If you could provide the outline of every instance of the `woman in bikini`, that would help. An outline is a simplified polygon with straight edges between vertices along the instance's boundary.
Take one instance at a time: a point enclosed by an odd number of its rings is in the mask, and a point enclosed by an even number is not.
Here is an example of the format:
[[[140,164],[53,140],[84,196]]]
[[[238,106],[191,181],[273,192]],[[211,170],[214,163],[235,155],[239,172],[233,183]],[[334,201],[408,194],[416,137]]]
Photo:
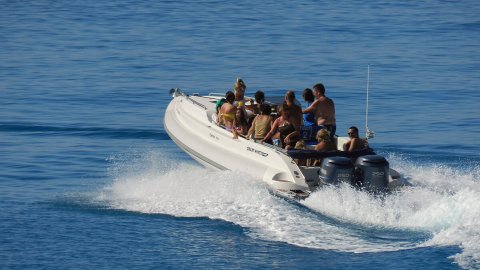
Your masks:
[[[279,133],[283,148],[290,149],[294,147],[299,138],[300,130],[300,126],[297,125],[293,115],[290,114],[291,108],[285,105],[280,108],[281,116],[276,119],[273,123],[270,131],[261,142],[265,142],[278,132]]]
[[[234,85],[234,91],[235,98],[233,104],[237,109],[237,115],[238,115],[243,118],[241,118],[241,122],[247,122],[247,127],[248,125],[248,114],[246,110],[247,108],[247,100],[244,95],[245,95],[246,88],[247,88],[244,82],[241,78],[237,78]],[[244,134],[246,134],[248,127],[244,130]],[[240,129],[244,127],[240,125]],[[242,110],[239,113],[238,110]],[[241,123],[237,123],[238,126]],[[237,118],[238,121],[238,116]]]
[[[236,115],[236,124],[235,126],[238,134],[246,135],[248,130],[248,125],[245,114],[246,114],[244,109],[243,111],[241,108],[237,108]]]
[[[237,109],[233,104],[235,97],[234,93],[232,91],[228,91],[225,96],[226,102],[221,107],[218,113],[217,118],[217,124],[222,125],[224,126],[226,130],[231,131],[233,134],[233,138],[235,139],[239,137],[235,128],[236,124],[236,115]]]
[[[235,84],[234,83],[235,99],[233,105],[237,107],[237,108],[241,107],[244,109],[247,101],[244,96],[245,95],[246,87],[245,83],[244,82],[241,78],[237,78]]]

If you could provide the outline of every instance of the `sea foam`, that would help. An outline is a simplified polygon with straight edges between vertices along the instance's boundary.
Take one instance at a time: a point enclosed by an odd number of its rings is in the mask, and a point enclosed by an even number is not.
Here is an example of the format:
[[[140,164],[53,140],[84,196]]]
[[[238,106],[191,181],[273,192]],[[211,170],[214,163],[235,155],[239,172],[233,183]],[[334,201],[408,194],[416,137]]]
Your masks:
[[[116,158],[112,163],[112,183],[103,189],[97,199],[103,201],[111,208],[150,214],[164,214],[180,217],[202,217],[227,221],[247,229],[247,235],[271,241],[280,241],[303,247],[351,252],[376,252],[401,250],[419,247],[456,245],[462,248],[463,252],[454,256],[455,261],[465,268],[480,263],[480,213],[480,206],[477,202],[480,195],[480,184],[478,180],[478,168],[456,170],[446,166],[432,165],[424,167],[393,157],[391,163],[407,173],[412,179],[413,186],[383,197],[375,197],[346,185],[319,189],[304,201],[296,203],[272,195],[265,183],[255,178],[236,171],[212,171],[186,161],[172,160],[159,153],[149,152],[128,157]]]

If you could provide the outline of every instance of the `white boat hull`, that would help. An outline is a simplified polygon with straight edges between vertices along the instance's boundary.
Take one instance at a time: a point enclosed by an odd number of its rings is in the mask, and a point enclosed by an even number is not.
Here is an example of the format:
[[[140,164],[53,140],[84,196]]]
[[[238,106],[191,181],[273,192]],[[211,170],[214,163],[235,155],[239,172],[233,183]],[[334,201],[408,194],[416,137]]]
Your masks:
[[[176,144],[197,161],[207,167],[219,170],[229,170],[236,171],[260,178],[276,191],[283,192],[294,191],[299,194],[310,192],[310,188],[296,163],[281,149],[266,144],[262,144],[240,137],[234,140],[232,133],[213,123],[211,117],[212,113],[215,112],[215,99],[177,94],[169,104],[166,111],[164,121],[165,130]]]

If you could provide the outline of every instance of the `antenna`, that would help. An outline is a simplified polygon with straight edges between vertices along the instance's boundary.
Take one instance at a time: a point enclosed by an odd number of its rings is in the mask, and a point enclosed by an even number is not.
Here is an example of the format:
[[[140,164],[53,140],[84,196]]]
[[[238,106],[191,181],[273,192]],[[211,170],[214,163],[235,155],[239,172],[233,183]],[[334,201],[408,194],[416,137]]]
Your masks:
[[[370,65],[368,65],[367,74],[367,85],[366,102],[366,137],[367,139],[374,138],[375,133],[368,128],[368,118],[369,100],[369,88],[370,70]]]

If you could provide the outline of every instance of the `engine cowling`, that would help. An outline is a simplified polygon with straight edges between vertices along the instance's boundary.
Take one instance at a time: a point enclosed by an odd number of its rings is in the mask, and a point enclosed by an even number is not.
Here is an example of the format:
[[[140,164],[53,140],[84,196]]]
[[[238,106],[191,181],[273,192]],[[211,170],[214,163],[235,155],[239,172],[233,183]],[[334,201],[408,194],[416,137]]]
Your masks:
[[[378,155],[367,155],[358,157],[355,163],[355,176],[354,178],[355,184],[363,188],[368,191],[374,192],[374,193],[386,191],[388,189],[389,175],[388,177],[389,169],[389,164],[387,160],[383,157]]]
[[[320,180],[324,183],[337,185],[341,183],[341,182],[345,182],[351,184],[353,179],[354,168],[350,158],[338,156],[333,157],[327,157],[323,159],[319,175]]]

